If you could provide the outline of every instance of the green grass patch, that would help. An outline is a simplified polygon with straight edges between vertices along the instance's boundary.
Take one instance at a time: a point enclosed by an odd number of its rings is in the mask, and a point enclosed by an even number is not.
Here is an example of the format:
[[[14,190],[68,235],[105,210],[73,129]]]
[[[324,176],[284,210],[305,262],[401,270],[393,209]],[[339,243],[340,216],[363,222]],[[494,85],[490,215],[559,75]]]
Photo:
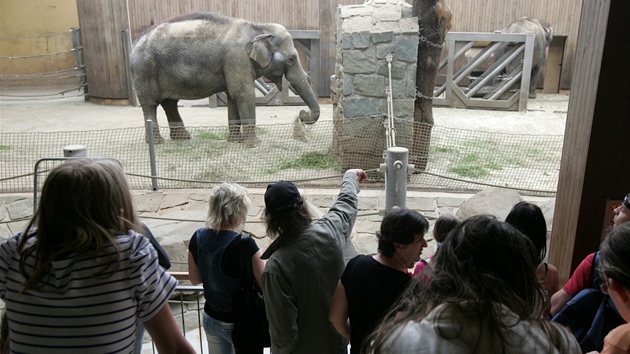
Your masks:
[[[5,145],[0,145],[0,150],[7,150],[11,149],[11,146]]]
[[[331,155],[318,152],[311,152],[304,154],[295,160],[288,160],[281,163],[278,166],[265,170],[265,173],[272,174],[282,170],[292,169],[316,169],[318,170],[332,168],[337,171],[341,171],[341,165],[335,162]]]
[[[227,140],[227,135],[228,135],[227,131],[224,131],[220,133],[217,133],[209,131],[203,131],[198,134],[198,138],[202,140],[212,141],[217,140]]]

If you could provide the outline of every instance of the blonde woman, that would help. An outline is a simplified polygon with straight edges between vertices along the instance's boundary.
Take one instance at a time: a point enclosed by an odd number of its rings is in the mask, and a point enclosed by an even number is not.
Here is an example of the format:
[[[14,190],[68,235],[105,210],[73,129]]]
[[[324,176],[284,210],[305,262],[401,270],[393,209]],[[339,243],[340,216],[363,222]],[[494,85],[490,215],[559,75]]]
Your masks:
[[[233,300],[241,288],[241,267],[239,255],[244,247],[251,258],[253,276],[260,287],[260,280],[265,264],[261,257],[261,252],[255,241],[250,237],[240,238],[251,203],[245,188],[237,184],[231,183],[223,183],[211,189],[206,227],[198,229],[193,235],[190,241],[188,256],[188,265],[190,280],[193,284],[203,284],[205,300],[202,322],[207,338],[210,353],[226,354],[233,353],[242,348],[235,348],[232,339],[232,330],[234,329]],[[259,347],[254,351],[262,353],[263,348]]]

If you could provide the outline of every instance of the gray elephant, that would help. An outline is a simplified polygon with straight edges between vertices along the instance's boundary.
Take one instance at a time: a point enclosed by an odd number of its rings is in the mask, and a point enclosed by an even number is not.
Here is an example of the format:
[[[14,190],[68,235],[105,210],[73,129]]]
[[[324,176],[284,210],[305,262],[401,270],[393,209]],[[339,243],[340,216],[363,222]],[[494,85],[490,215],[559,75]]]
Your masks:
[[[318,120],[320,112],[318,100],[308,81],[308,77],[302,67],[291,36],[283,26],[273,23],[256,23],[211,13],[191,13],[169,19],[151,27],[140,36],[134,44],[130,56],[130,65],[134,86],[146,120],[152,120],[154,124],[153,135],[157,143],[164,142],[157,127],[156,112],[158,104],[162,106],[169,122],[171,139],[190,139],[190,135],[185,128],[177,107],[178,99],[201,99],[220,92],[226,92],[228,99],[228,141],[245,143],[251,147],[259,142],[255,132],[255,93],[254,80],[263,76],[275,83],[281,91],[283,75],[308,106],[311,112],[300,111],[300,119],[305,123],[313,123]]]
[[[535,39],[529,90],[528,96],[531,100],[536,98],[536,87],[540,73],[546,63],[547,53],[547,49],[553,38],[553,29],[548,23],[526,17],[522,17],[506,26],[501,32],[506,33],[522,33],[533,32],[535,35]],[[520,65],[520,62],[515,60],[506,68],[506,72],[512,72],[515,66]]]

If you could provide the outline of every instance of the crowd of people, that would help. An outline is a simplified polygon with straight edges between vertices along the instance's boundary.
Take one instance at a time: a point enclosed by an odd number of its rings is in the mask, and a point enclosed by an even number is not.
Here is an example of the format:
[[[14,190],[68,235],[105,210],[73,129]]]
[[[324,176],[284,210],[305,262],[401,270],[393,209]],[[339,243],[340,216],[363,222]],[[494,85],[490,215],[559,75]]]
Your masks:
[[[601,243],[600,250],[588,256],[577,268],[567,284],[560,288],[557,268],[547,262],[547,230],[545,217],[537,205],[523,201],[514,206],[504,222],[491,215],[478,215],[462,220],[451,214],[440,215],[431,232],[428,219],[416,210],[401,208],[387,211],[376,234],[379,249],[375,255],[359,255],[344,263],[344,251],[357,217],[360,185],[368,177],[362,169],[351,169],[344,173],[340,190],[328,213],[317,219],[293,182],[281,181],[270,184],[265,191],[263,217],[271,244],[263,252],[244,228],[251,203],[246,188],[234,183],[222,183],[211,189],[206,224],[191,236],[188,251],[188,269],[191,283],[202,284],[205,302],[201,318],[210,353],[261,353],[266,345],[274,353],[347,353],[348,344],[352,353],[630,353],[630,252],[630,193],[614,211],[613,229]],[[0,297],[5,303],[1,353],[138,353],[145,327],[160,353],[191,353],[195,352],[178,327],[167,302],[178,282],[166,271],[171,263],[147,227],[139,221],[121,165],[107,159],[72,159],[51,170],[42,189],[40,203],[26,229],[0,245]],[[267,341],[236,341],[234,334],[243,330],[241,316],[255,307],[241,295],[249,291],[264,297],[264,316],[251,316],[251,321],[260,321]],[[421,259],[429,235],[438,243],[431,257]],[[253,338],[261,333],[246,333]]]

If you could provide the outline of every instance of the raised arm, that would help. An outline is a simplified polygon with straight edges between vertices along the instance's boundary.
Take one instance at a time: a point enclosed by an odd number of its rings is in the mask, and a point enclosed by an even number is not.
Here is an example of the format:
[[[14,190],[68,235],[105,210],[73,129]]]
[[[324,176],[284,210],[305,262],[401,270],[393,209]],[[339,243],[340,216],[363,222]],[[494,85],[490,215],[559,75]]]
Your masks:
[[[325,229],[329,235],[334,236],[342,248],[350,234],[356,220],[358,209],[358,199],[357,195],[359,191],[359,183],[364,182],[367,176],[363,170],[359,169],[351,169],[344,174],[340,190],[335,202],[329,210],[316,224]]]

